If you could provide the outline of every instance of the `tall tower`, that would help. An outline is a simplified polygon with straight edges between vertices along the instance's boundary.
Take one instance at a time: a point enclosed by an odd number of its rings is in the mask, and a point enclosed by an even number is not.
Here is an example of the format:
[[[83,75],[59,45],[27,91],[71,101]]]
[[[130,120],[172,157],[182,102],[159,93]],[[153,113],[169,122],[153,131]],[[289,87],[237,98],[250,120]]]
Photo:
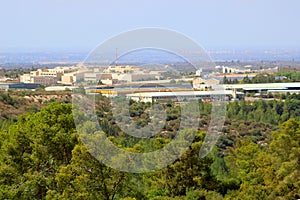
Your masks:
[[[115,66],[118,66],[118,48],[116,48],[116,55]]]

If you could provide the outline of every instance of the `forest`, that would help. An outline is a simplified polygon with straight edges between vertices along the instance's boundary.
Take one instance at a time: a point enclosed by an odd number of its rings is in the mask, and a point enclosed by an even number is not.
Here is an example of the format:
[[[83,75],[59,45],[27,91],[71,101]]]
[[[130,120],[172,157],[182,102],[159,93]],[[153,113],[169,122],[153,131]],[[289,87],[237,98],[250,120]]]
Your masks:
[[[196,136],[190,146],[183,155],[170,165],[160,170],[139,174],[122,172],[109,167],[92,156],[79,137],[74,123],[72,106],[71,102],[54,101],[19,114],[18,118],[7,116],[1,119],[0,144],[0,199],[96,199],[111,200],[115,199],[132,200],[146,199],[159,200],[246,199],[300,199],[300,95],[293,94],[277,100],[237,101],[228,103],[226,120],[220,137],[216,145],[209,155],[203,158],[199,158],[199,151],[202,145],[210,121],[211,103],[199,101],[199,107],[201,115],[198,129],[185,129],[185,133],[194,132]],[[96,113],[103,131],[115,145],[128,151],[140,153],[151,151],[162,148],[173,139],[180,122],[180,108],[176,103],[170,102],[164,104],[167,115],[165,124],[162,131],[154,137],[149,138],[149,142],[126,135],[119,127],[110,108],[110,99],[98,95],[97,100]],[[129,114],[140,128],[144,126],[150,121],[148,111],[152,104],[131,101]],[[2,96],[8,105],[13,101],[15,105],[19,105],[16,99]]]

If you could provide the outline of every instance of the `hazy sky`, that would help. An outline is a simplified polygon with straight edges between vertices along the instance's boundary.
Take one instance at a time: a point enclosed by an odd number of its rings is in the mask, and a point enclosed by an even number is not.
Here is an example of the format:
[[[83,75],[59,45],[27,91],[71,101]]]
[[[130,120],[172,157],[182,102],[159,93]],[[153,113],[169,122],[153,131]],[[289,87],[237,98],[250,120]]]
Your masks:
[[[174,0],[74,0],[3,0],[0,3],[0,21],[1,27],[0,36],[0,49],[60,49],[87,50],[91,49],[104,40],[123,31],[141,27],[158,27],[176,30],[189,36],[207,49],[220,48],[300,48],[300,0],[196,0],[190,1]]]

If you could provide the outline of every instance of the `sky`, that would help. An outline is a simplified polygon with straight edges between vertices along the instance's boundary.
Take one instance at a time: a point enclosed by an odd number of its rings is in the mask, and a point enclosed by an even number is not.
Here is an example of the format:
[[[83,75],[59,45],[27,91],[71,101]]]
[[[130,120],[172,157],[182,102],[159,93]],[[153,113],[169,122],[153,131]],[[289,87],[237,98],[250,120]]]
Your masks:
[[[144,27],[155,27],[171,29],[182,33],[190,37],[207,49],[229,49],[240,48],[244,49],[251,48],[267,49],[278,48],[293,48],[300,49],[300,0],[188,0],[184,1],[180,0],[74,0],[2,0],[0,4],[0,50],[65,50],[90,50],[107,39],[121,32]]]

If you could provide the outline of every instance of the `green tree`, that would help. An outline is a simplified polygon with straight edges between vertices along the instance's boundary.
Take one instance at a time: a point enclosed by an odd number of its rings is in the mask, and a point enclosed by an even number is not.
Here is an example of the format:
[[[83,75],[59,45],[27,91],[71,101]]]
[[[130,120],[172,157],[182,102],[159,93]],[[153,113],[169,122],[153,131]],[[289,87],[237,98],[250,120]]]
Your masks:
[[[129,190],[130,186],[126,187],[126,183],[128,183],[128,177],[125,173],[114,170],[106,166],[96,159],[91,155],[89,153],[83,145],[77,145],[74,149],[72,153],[73,156],[70,164],[61,168],[55,179],[56,181],[56,186],[55,190],[49,190],[47,193],[47,199],[104,199],[108,200],[119,199],[129,194]]]
[[[54,187],[54,178],[60,167],[68,164],[71,159],[71,152],[74,146],[77,142],[77,138],[72,115],[72,106],[70,105],[56,103],[44,108],[41,112],[28,114],[19,118],[18,123],[11,126],[8,131],[3,133],[2,137],[4,141],[1,145],[1,154],[0,161],[1,165],[0,172],[1,175],[0,180],[1,185],[0,192],[1,196],[8,199],[44,199],[48,189]]]

